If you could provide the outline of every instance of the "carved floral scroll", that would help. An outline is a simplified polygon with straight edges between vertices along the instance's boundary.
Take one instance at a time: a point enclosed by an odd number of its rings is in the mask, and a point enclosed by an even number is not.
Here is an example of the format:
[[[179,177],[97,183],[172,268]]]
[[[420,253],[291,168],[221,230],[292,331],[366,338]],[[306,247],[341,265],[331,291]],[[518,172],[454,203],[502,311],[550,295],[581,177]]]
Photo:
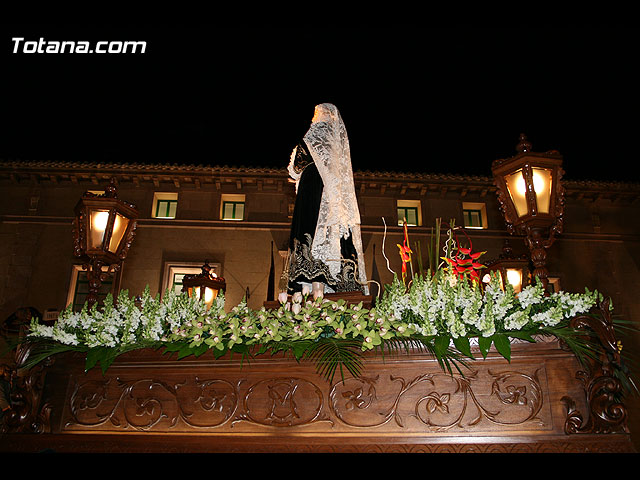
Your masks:
[[[388,374],[347,379],[330,386],[309,378],[286,376],[232,378],[187,376],[178,381],[159,380],[152,377],[135,379],[105,378],[87,380],[83,377],[76,377],[66,410],[64,430],[147,431],[175,432],[196,431],[232,431],[242,425],[262,431],[289,428],[316,431],[342,431],[371,429],[395,432],[491,431],[494,426],[518,426],[536,430],[550,428],[549,413],[545,403],[539,368],[531,372],[525,370],[507,369],[473,371],[463,377],[437,373],[421,374],[409,377]]]

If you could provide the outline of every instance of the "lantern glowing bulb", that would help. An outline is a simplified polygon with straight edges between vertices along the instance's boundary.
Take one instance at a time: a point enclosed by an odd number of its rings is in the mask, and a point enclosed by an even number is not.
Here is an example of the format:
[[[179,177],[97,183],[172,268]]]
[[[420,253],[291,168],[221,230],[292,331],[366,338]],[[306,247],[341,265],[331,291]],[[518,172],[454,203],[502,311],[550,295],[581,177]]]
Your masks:
[[[209,304],[213,301],[214,295],[213,289],[205,287],[204,296],[204,300],[205,304]],[[195,287],[195,293],[196,297],[200,298],[200,287]]]
[[[93,228],[101,232],[105,230],[108,222],[109,216],[109,212],[105,211],[101,211],[94,214],[93,219]]]
[[[551,194],[551,171],[547,169],[542,168],[532,167],[532,173],[533,185],[535,192],[537,211],[540,213],[549,213]],[[527,214],[529,209],[526,197],[526,186],[523,171],[518,171],[505,177],[505,178],[510,195],[516,209],[517,215],[521,217]]]
[[[96,231],[105,232],[109,218],[109,211],[100,211],[93,214],[93,227]],[[114,231],[119,231],[122,223],[121,216],[116,214],[114,225]]]
[[[518,269],[506,268],[506,278],[507,282],[511,285],[516,293],[519,293],[522,289],[522,271]]]
[[[510,284],[515,287],[520,285],[521,281],[521,275],[520,271],[513,269],[507,269],[507,279]]]
[[[537,193],[541,193],[544,191],[546,182],[542,174],[537,171],[537,169],[533,169],[533,179],[534,189]],[[516,184],[517,191],[520,195],[524,196],[526,192],[526,189],[524,177],[521,174]]]

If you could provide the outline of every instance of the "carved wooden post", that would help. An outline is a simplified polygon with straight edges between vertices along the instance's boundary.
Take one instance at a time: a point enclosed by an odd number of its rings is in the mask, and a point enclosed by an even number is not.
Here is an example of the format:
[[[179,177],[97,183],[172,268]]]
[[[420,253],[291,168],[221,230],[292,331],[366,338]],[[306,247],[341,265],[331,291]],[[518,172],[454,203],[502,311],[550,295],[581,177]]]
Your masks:
[[[51,432],[50,417],[52,406],[48,403],[43,403],[43,392],[46,374],[46,370],[52,363],[51,358],[28,370],[22,368],[31,353],[32,345],[28,343],[21,343],[16,347],[15,360],[15,366],[2,365],[3,377],[9,384],[9,408],[5,411],[0,424],[0,433],[47,433]]]
[[[547,289],[548,281],[548,272],[546,265],[547,254],[546,250],[553,242],[553,235],[546,239],[543,238],[541,230],[536,228],[529,228],[526,235],[525,242],[530,250],[531,258],[534,267],[533,276],[538,278],[542,282],[545,294],[548,295]]]
[[[577,329],[584,329],[588,328],[594,331],[603,347],[600,362],[593,361],[588,371],[578,371],[576,377],[583,382],[590,415],[586,421],[581,413],[577,410],[575,401],[571,398],[566,396],[561,398],[569,410],[565,424],[565,433],[569,434],[586,433],[629,433],[627,422],[627,409],[620,399],[622,387],[620,380],[615,376],[615,365],[620,365],[622,345],[616,338],[615,332],[609,309],[610,299],[608,298],[597,305],[600,315],[596,317],[585,315],[575,317],[571,322],[571,327]]]

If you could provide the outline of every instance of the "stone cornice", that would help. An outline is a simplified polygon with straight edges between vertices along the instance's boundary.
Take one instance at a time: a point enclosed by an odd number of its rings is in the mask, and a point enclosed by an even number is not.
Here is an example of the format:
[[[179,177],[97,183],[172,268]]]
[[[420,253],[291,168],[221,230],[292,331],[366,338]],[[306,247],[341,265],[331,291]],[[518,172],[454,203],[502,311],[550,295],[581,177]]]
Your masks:
[[[287,168],[245,166],[170,164],[115,163],[111,162],[33,161],[0,160],[0,181],[10,181],[16,183],[29,183],[88,182],[97,185],[114,176],[126,182],[130,181],[134,183],[153,182],[157,188],[159,182],[171,182],[177,187],[189,184],[199,187],[205,183],[214,183],[219,189],[221,181],[236,182],[245,180],[255,184],[263,181],[277,185],[280,191],[288,179]],[[413,172],[367,171],[358,170],[353,172],[356,185],[361,194],[371,188],[382,193],[391,188],[399,188],[401,193],[411,190],[418,190],[421,194],[436,190],[440,192],[455,191],[464,196],[468,190],[481,191],[483,196],[488,192],[496,191],[492,178],[488,176]],[[562,179],[568,195],[595,199],[613,195],[629,197],[632,201],[640,195],[640,183],[634,182]]]
[[[53,171],[57,170],[64,171],[76,170],[81,171],[95,171],[143,172],[147,173],[156,172],[167,172],[186,173],[190,172],[202,174],[209,174],[213,172],[232,173],[265,173],[282,174],[287,172],[285,168],[280,169],[265,167],[249,167],[243,166],[233,167],[225,165],[214,165],[208,166],[204,165],[159,163],[155,164],[131,163],[97,162],[51,161],[30,161],[4,160],[0,159],[0,170],[6,170],[11,169],[41,171]]]

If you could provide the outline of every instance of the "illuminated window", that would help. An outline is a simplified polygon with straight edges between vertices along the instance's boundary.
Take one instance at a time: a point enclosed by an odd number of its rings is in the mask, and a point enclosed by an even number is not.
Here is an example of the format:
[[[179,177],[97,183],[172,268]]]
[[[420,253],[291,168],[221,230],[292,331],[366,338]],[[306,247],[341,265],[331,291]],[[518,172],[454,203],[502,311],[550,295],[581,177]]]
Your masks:
[[[178,194],[174,192],[155,192],[152,207],[152,218],[167,219],[172,219],[176,218],[178,199]]]
[[[244,220],[244,202],[223,202],[223,220]]]
[[[466,227],[478,228],[482,228],[482,214],[481,210],[474,210],[468,209],[464,211],[464,223]]]
[[[486,207],[484,203],[463,202],[463,223],[465,228],[478,229],[484,229],[488,228],[486,214]]]
[[[182,288],[183,284],[182,281],[184,276],[188,274],[195,274],[200,273],[194,269],[193,271],[175,271],[171,273],[167,286],[164,291],[168,290],[173,291],[178,294],[182,293]]]
[[[420,200],[397,200],[397,221],[399,226],[403,225],[403,222],[406,218],[407,226],[419,226],[422,224]]]
[[[67,299],[67,305],[71,304],[73,311],[77,312],[81,310],[86,303],[89,292],[89,284],[86,271],[82,269],[82,265],[73,265],[72,274]],[[98,299],[97,304],[102,305],[108,293],[114,294],[114,276],[110,275],[104,280],[103,280],[97,295]],[[108,271],[108,267],[101,267],[104,272]]]
[[[241,194],[223,194],[221,200],[221,220],[240,221],[245,220],[245,195]]]
[[[155,218],[168,218],[170,219],[175,218],[176,214],[177,206],[177,201],[171,200],[158,200],[156,204]]]

